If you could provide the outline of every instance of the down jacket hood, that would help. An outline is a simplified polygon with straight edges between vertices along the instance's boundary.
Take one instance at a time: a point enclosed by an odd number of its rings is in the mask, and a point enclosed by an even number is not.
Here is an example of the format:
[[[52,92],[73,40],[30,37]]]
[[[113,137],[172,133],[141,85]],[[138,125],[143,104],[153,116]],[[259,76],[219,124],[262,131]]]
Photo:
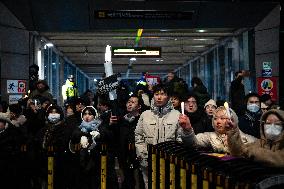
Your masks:
[[[267,142],[267,140],[264,133],[264,125],[266,118],[267,120],[268,115],[273,114],[277,115],[278,118],[283,122],[284,122],[284,111],[282,110],[275,109],[271,109],[263,114],[261,118],[260,130],[261,138],[261,144],[262,146],[266,144]],[[284,129],[283,129],[281,135],[278,140],[273,142],[277,147],[278,148],[284,148]],[[283,125],[281,126],[283,127]]]

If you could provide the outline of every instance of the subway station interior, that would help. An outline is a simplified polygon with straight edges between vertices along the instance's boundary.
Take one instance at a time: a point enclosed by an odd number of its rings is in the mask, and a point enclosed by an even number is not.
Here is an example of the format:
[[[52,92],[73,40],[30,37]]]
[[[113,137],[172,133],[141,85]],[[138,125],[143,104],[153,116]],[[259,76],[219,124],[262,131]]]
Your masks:
[[[0,174],[0,188],[61,189],[140,189],[188,189],[284,188],[284,67],[282,63],[283,57],[283,3],[275,0],[246,1],[242,0],[208,0],[204,1],[172,0],[61,0],[54,1],[41,0],[0,0],[0,129],[0,165],[8,174]],[[100,121],[101,126],[105,124],[99,109],[104,105],[98,96],[105,90],[111,107],[110,112],[122,103],[129,103],[127,99],[137,92],[137,86],[141,84],[148,87],[149,97],[148,101],[149,111],[154,112],[152,105],[159,107],[155,95],[162,95],[161,91],[174,95],[176,91],[164,91],[163,86],[157,93],[155,87],[162,83],[167,84],[170,73],[187,87],[186,94],[179,94],[186,107],[179,105],[180,114],[189,116],[189,124],[186,118],[177,116],[166,122],[162,122],[167,118],[159,117],[157,122],[144,121],[148,117],[141,112],[141,116],[134,128],[129,130],[128,142],[116,145],[104,138],[103,130],[95,130],[101,137],[96,141],[93,134],[86,135],[88,148],[83,147],[82,135],[73,147],[72,138],[76,129],[64,132],[64,149],[54,147],[55,143],[50,144],[47,149],[38,146],[41,131],[44,142],[57,131],[49,127],[48,115],[60,110],[47,107],[41,120],[25,113],[26,104],[37,98],[43,106],[45,98],[41,99],[40,93],[36,98],[31,98],[39,83],[46,85],[51,96],[50,103],[61,108],[64,124],[67,123],[67,106],[74,102],[74,106],[91,92],[94,99],[84,105],[94,108],[93,118]],[[228,107],[227,112],[233,119],[226,123],[230,126],[238,122],[243,141],[242,118],[247,113],[246,104],[234,109],[232,95],[238,98],[238,91],[232,91],[232,83],[237,78],[238,70],[242,75],[242,98],[248,102],[251,97],[255,97],[259,106],[257,112],[261,112],[266,97],[272,100],[273,105],[264,106],[272,113],[262,112],[258,118],[248,117],[258,122],[257,135],[249,134],[264,142],[266,121],[270,115],[275,115],[280,123],[279,139],[270,141],[270,150],[261,153],[272,153],[270,162],[277,161],[272,167],[253,161],[253,156],[246,160],[230,158],[227,163],[218,160],[233,154],[226,139],[226,151],[210,151],[211,155],[206,156],[203,148],[197,152],[182,143],[187,144],[189,135],[195,135],[190,141],[197,141],[200,134],[210,132],[217,133],[214,121],[219,109],[219,103],[226,108],[224,101],[228,102],[234,113]],[[216,111],[210,119],[210,129],[199,133],[191,125],[191,117],[184,112],[188,105],[194,92],[196,77],[205,88],[208,98],[199,108],[205,111],[210,99],[214,101]],[[24,115],[27,119],[26,125],[42,124],[41,129],[29,130],[29,125],[25,131],[16,126],[14,133],[25,132],[25,139],[21,139],[21,145],[10,146],[5,143],[9,139],[3,138],[8,124],[15,125],[11,116],[15,104],[22,105],[20,115]],[[76,100],[68,102],[70,91],[64,88],[71,76],[76,86]],[[119,114],[117,109],[111,113],[107,119],[107,130],[114,124],[125,123],[119,118],[111,118]],[[144,170],[142,154],[139,150],[141,140],[146,144],[147,158],[147,171]],[[112,129],[111,139],[121,141],[123,130]],[[174,138],[167,137],[168,126],[178,124]],[[126,101],[115,90],[128,88]],[[152,130],[143,125],[158,126],[160,119],[162,126],[151,134]],[[83,112],[92,111],[84,108],[78,115],[84,122]],[[87,171],[80,166],[85,159]],[[11,152],[8,148],[19,149],[17,153]],[[273,160],[274,154],[279,152],[279,157]],[[236,164],[246,168],[237,170]],[[106,80],[115,75],[115,81]],[[181,137],[177,137],[180,128],[182,132]],[[87,149],[86,155],[82,156],[82,151]],[[116,85],[110,91],[110,84]],[[29,165],[38,158],[35,165]],[[81,128],[82,123],[78,123],[77,128]],[[276,149],[271,147],[278,142]],[[228,131],[225,135],[231,136]],[[125,148],[126,150],[113,150]],[[126,163],[121,159],[127,159]]]

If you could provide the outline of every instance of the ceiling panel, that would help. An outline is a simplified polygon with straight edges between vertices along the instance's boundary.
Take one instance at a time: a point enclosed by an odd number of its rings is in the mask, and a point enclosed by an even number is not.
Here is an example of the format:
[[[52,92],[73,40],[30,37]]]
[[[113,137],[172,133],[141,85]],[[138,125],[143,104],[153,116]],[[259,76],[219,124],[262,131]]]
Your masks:
[[[76,65],[90,77],[99,77],[104,71],[104,57],[106,44],[115,47],[161,47],[161,58],[136,58],[136,61],[132,61],[128,58],[113,58],[112,60],[114,72],[123,74],[127,72],[128,66],[131,61],[132,65],[132,68],[130,72],[133,75],[140,76],[141,72],[147,71],[151,73],[164,74],[171,70],[176,69],[184,64],[189,60],[199,55],[214,45],[218,44],[223,39],[236,35],[237,30],[233,28],[209,28],[211,29],[198,30],[194,29],[160,30],[143,30],[139,43],[135,43],[135,40],[137,31],[133,30],[116,30],[112,31],[108,30],[102,31],[101,30],[90,32],[42,32],[41,35],[46,37],[48,41],[52,42],[59,51]]]

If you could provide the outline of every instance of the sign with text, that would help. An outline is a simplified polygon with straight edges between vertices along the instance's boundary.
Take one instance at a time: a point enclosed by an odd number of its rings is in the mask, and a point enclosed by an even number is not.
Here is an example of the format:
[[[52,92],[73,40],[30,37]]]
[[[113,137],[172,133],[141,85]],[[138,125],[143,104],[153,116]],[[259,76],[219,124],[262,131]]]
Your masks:
[[[263,70],[271,70],[272,68],[272,62],[263,62]]]
[[[7,93],[26,93],[26,80],[7,80]]]
[[[22,95],[9,95],[9,102],[10,106],[12,104],[17,104],[19,100],[24,96]]]
[[[94,13],[95,18],[98,19],[146,19],[151,20],[149,19],[158,20],[156,19],[165,20],[191,20],[193,16],[194,11],[187,11],[181,12],[171,11],[167,11],[147,10],[96,10]]]
[[[257,79],[258,93],[259,95],[268,94],[271,96],[273,101],[277,101],[278,98],[277,93],[277,85],[278,77],[269,77],[271,78],[264,77],[260,77],[258,78]]]
[[[262,77],[272,77],[272,70],[270,69],[264,70],[263,68],[262,73]]]
[[[160,83],[160,77],[156,76],[146,75],[148,76],[145,76],[146,81],[148,85],[152,85],[152,86],[156,85]]]
[[[114,75],[112,75],[98,82],[98,93],[103,94],[105,94],[114,90],[118,88],[119,84],[118,75],[116,74]]]
[[[161,56],[161,48],[159,47],[112,47],[112,57],[115,58],[121,58],[132,57],[149,58],[160,58]]]

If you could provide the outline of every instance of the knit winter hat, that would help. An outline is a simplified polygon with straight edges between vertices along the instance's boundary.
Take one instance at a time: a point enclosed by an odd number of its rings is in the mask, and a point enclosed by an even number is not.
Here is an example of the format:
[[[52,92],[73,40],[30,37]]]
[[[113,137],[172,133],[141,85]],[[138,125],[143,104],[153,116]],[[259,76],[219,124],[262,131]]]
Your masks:
[[[212,99],[209,100],[209,101],[205,103],[204,108],[205,110],[206,106],[210,105],[215,106],[216,109],[217,107],[217,106],[216,102]]]

